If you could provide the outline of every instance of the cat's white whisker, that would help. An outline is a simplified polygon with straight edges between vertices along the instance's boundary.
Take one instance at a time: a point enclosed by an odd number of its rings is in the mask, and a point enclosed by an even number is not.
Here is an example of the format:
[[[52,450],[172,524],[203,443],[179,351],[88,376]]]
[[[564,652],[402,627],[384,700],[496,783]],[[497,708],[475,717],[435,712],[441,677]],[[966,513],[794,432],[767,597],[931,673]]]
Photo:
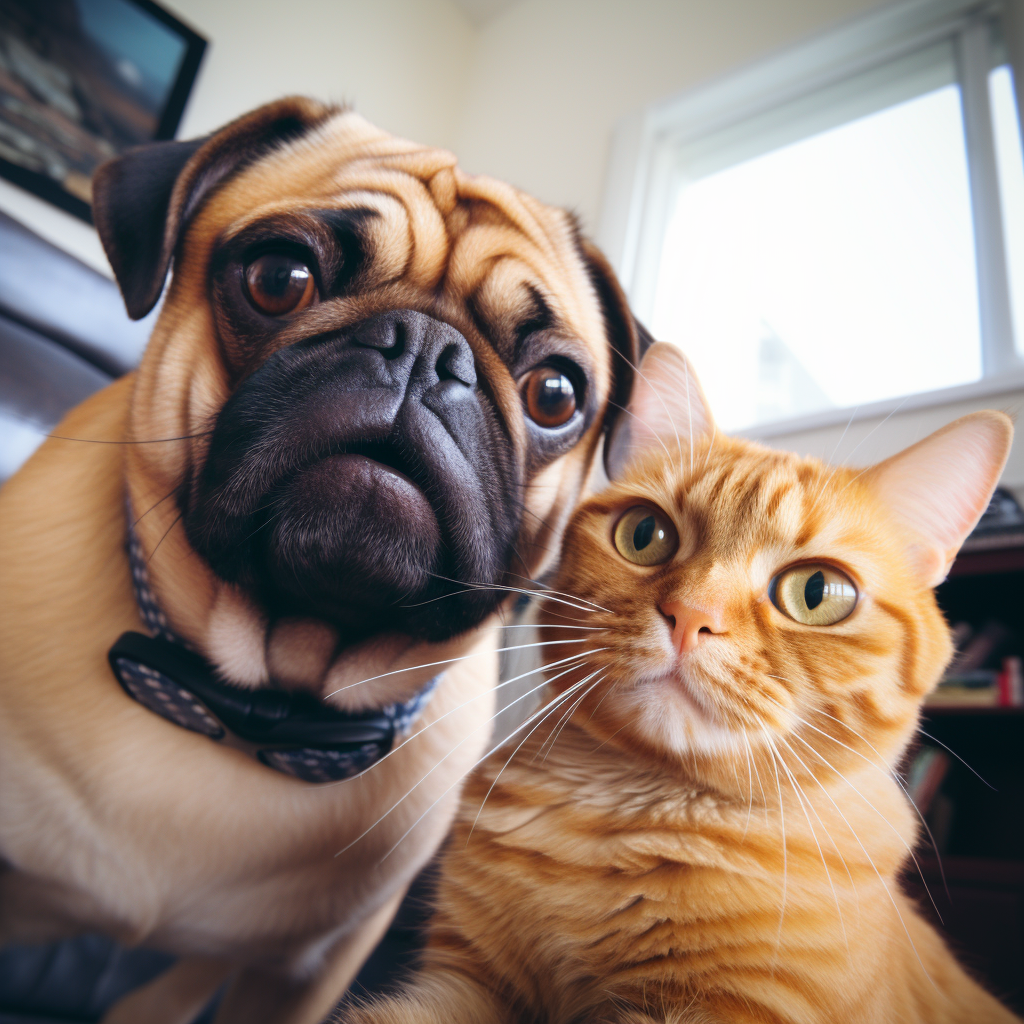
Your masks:
[[[591,638],[577,638],[564,640],[531,642],[527,644],[515,645],[499,648],[493,651],[489,650],[476,652],[454,658],[405,667],[380,674],[357,681],[338,688],[325,695],[322,699],[326,699],[348,689],[384,678],[423,669],[449,665],[468,660],[475,657],[488,657],[495,653],[506,653],[511,651],[528,649],[546,646],[576,643],[586,643]]]
[[[810,802],[794,774],[771,738],[767,737],[773,749],[778,756],[778,762],[788,777],[803,812],[823,866],[834,900],[845,945],[849,956],[850,950],[848,938],[837,891],[823,851],[810,818],[807,807]],[[827,832],[816,811],[820,826]]]
[[[747,735],[745,727],[742,727],[741,732],[744,743],[744,749],[748,771],[748,808],[743,835],[741,842],[745,842],[749,831],[753,802],[753,788],[752,755],[749,739]]]
[[[941,915],[925,879],[919,862],[913,850],[899,831],[853,784],[848,778],[828,761],[822,753],[796,732],[792,735],[811,750],[829,769],[858,795],[885,823],[901,842],[918,871],[924,888],[940,920]],[[868,765],[883,774],[887,779],[898,782],[890,771],[882,769],[863,754],[808,721],[789,709],[783,709],[808,728],[864,760]],[[781,704],[766,694],[765,698],[782,708]],[[820,709],[816,709],[827,717],[834,718]],[[900,787],[906,793],[905,789],[900,783]]]
[[[411,741],[424,734],[431,728],[458,711],[489,695],[492,691],[484,690],[468,700],[457,705],[411,734],[381,758],[356,775],[320,786],[324,789],[352,782],[368,774]],[[585,654],[577,653],[569,657],[538,666],[533,669],[496,684],[495,691],[535,674],[557,667],[569,661],[573,662],[565,671],[571,671],[585,664]],[[509,707],[540,689],[550,680],[542,680],[539,684],[505,706]],[[488,719],[488,724],[506,709],[504,707]],[[558,678],[565,673],[559,673]]]
[[[762,733],[768,745],[768,749],[772,756],[772,761],[776,782],[779,801],[779,807],[783,861],[783,878],[779,925],[777,936],[775,960],[772,971],[773,977],[781,945],[788,885],[788,855],[782,789],[776,760],[777,752],[772,744],[766,729],[762,726]]]
[[[671,412],[659,388],[654,386],[640,368],[626,357],[622,356],[624,360],[638,376],[651,386],[652,390],[662,407],[675,435],[677,450],[681,457],[683,448],[678,430]],[[693,468],[692,461],[692,414],[690,410],[691,394],[689,386],[689,364],[687,360],[684,365],[686,374],[686,390],[688,410],[688,416],[690,423],[691,473]],[[666,446],[666,453],[671,461],[671,456]],[[657,436],[658,432],[652,430],[653,435]],[[644,424],[650,429],[649,424]],[[661,446],[665,447],[663,441]]]
[[[553,735],[547,743],[547,749],[542,760],[546,760],[559,736],[562,730],[571,718],[575,710],[585,697],[605,679],[607,673],[600,676],[584,691],[579,695],[559,722]]]
[[[649,429],[651,429],[649,424],[641,417],[622,405],[609,401],[609,406],[616,408],[621,413],[629,416],[641,423]],[[664,450],[667,458],[671,461],[672,455],[668,447],[658,433],[652,430],[652,434]],[[681,453],[681,441],[678,446]],[[636,446],[631,443],[631,447]],[[677,442],[679,441],[677,435]]]
[[[862,734],[847,723],[820,708],[816,708],[815,712],[839,724],[855,736],[877,755],[881,763],[877,764],[853,747],[845,747],[851,752],[860,757],[867,763],[893,780],[905,794],[921,823],[935,852],[942,882],[948,896],[949,892],[938,846],[926,819],[912,798],[907,788],[896,772],[890,769],[882,754]],[[818,732],[822,732],[806,720],[797,716],[802,723]],[[841,746],[845,746],[842,742],[830,737]]]
[[[868,863],[877,876],[893,907],[917,959],[930,983],[937,989],[936,985],[922,960],[897,903],[883,876],[877,867],[873,859],[850,822],[828,790],[812,771],[811,777],[833,805],[840,816],[849,829],[854,839],[866,857]],[[794,733],[794,735],[808,746],[820,758],[820,753],[808,743]],[[837,776],[846,784],[851,785],[841,773],[836,772]],[[884,816],[879,813],[870,802],[865,802],[888,823]]]
[[[863,444],[897,412],[901,409],[910,396],[907,396],[879,423],[859,442],[847,457],[848,460],[851,459],[859,447]],[[841,495],[856,480],[865,474],[872,467],[866,467],[851,478],[840,492]]]
[[[827,476],[823,478],[815,493],[815,500],[819,499],[824,493],[829,483],[833,480],[841,465],[834,461],[837,454],[855,418],[860,406],[854,408],[843,432],[829,457],[825,460],[823,452],[823,462],[832,468]]]
[[[998,790],[991,784],[957,753],[936,737],[929,733],[919,726],[918,731],[921,735],[931,740],[939,745],[958,760],[980,780],[983,784],[994,792]]]
[[[533,721],[541,712],[536,712],[516,729],[483,756],[465,773],[459,776],[436,800],[431,803],[382,857],[381,862],[386,859],[440,802],[458,785],[462,782],[466,775],[484,762],[514,735]],[[572,686],[565,693],[573,692]]]
[[[518,752],[548,716],[564,704],[600,670],[595,670],[595,672],[570,686],[561,694],[555,697],[541,709],[546,712],[522,738],[511,753],[502,767],[496,774],[483,798],[467,835],[466,845],[468,845],[488,798],[505,770]]]
[[[397,800],[372,824],[362,833],[334,855],[339,856],[363,839],[399,806],[449,757],[482,728],[491,724],[501,712],[499,711],[473,729],[443,756],[401,797]],[[550,682],[581,666],[573,664],[550,679],[546,679],[509,703],[502,711],[529,697]],[[489,755],[486,755],[458,778],[446,793],[457,784]],[[547,669],[552,666],[542,666]]]
[[[843,773],[839,772],[815,747],[797,733],[793,733],[794,737],[806,746],[872,809],[897,837],[907,852],[919,875],[923,886],[941,923],[942,917],[925,878],[919,862],[911,846],[884,814],[871,803]],[[845,747],[840,741],[806,723],[813,729],[839,745]],[[879,768],[867,759],[863,758],[872,767],[879,771]],[[888,773],[882,773],[891,781],[894,777]],[[851,751],[856,754],[856,750]]]
[[[845,869],[855,894],[857,893],[855,881],[852,872],[840,846],[831,835],[814,806],[809,800],[811,808],[840,859]],[[779,735],[777,739],[784,744],[805,771],[818,782],[812,771],[798,754],[785,737]]]
[[[408,609],[420,607],[456,596],[464,594],[485,591],[534,595],[539,592],[521,588],[499,585],[472,584],[452,592],[419,602],[401,605],[402,609]],[[583,612],[591,612],[596,609],[560,598],[548,596],[547,599],[557,603],[564,604]],[[596,610],[609,611],[602,608]]]
[[[576,701],[563,714],[552,733],[542,744],[534,756],[533,760],[547,747],[547,752],[545,752],[542,760],[546,760],[547,754],[550,750],[561,729],[567,721],[578,704],[594,687],[600,683],[607,673],[605,672],[587,690],[580,694]],[[603,670],[599,667],[586,678],[589,680]]]
[[[854,791],[869,808],[877,814],[902,844],[916,869],[928,897],[941,923],[942,917],[925,878],[920,864],[913,850],[906,840],[881,811],[841,772],[828,761],[821,752],[795,731],[793,737],[803,744],[847,786]],[[805,725],[841,746],[860,756],[872,767],[879,770],[872,762],[830,735],[805,722]],[[883,773],[887,778],[892,779],[890,773]]]
[[[529,588],[518,588],[477,581],[461,581],[435,573],[430,574],[433,578],[455,583],[461,583],[467,586],[482,589],[503,590],[528,595],[556,595],[567,598],[582,605],[588,605],[598,610],[610,611],[587,599],[571,593],[556,591],[527,576],[509,571],[507,575],[522,579],[534,585]]]
[[[574,593],[555,590],[528,577],[518,573],[509,572],[508,575],[522,579],[534,584],[536,588],[535,590],[526,589],[526,593],[535,593],[541,596],[548,594],[564,597],[580,603],[590,605],[599,610],[609,612],[611,611],[593,602]]]
[[[591,631],[605,631],[608,627],[595,627],[571,624],[533,623],[510,623],[491,628],[497,629],[530,628],[539,630],[544,629],[571,629]]]
[[[693,429],[692,406],[692,396],[690,386],[689,362],[684,363],[687,408],[688,428],[688,434],[690,454],[690,473],[692,477],[694,466],[694,450]],[[673,422],[673,428],[675,431],[675,426]],[[677,433],[677,443],[678,441],[678,431]]]
[[[608,694],[612,692],[613,686],[609,686],[596,705],[591,711],[589,718],[592,720],[594,715],[604,701]]]

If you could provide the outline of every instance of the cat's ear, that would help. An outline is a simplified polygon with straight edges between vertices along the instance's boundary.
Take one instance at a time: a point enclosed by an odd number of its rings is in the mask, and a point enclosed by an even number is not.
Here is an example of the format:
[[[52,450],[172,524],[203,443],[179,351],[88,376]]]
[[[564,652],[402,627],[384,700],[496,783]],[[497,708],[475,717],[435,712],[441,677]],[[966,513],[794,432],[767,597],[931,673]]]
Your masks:
[[[656,341],[647,350],[635,376],[629,405],[619,417],[605,444],[605,468],[610,479],[617,479],[632,462],[654,448],[662,451],[689,450],[691,445],[714,431],[714,424],[706,398],[690,363],[676,346]]]
[[[966,415],[864,473],[862,479],[914,538],[910,552],[923,582],[932,587],[943,581],[959,549],[984,512],[998,482],[1009,453],[1014,431],[1009,417],[1000,412],[984,411]]]

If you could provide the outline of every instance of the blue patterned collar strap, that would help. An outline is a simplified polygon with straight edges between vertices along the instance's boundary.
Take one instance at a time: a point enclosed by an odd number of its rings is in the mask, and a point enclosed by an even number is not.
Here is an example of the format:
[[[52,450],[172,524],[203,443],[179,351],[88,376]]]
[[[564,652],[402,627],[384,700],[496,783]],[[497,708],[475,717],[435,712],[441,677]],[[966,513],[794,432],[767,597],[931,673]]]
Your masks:
[[[422,713],[444,673],[434,677],[410,700],[366,712],[346,712],[327,706],[310,694],[274,689],[249,690],[223,682],[216,675],[213,666],[175,635],[152,593],[140,542],[129,524],[128,549],[137,603],[142,617],[153,636],[132,632],[123,633],[107,654],[114,675],[128,695],[152,711],[179,726],[249,753],[267,766],[307,782],[328,782],[356,776],[386,755]]]

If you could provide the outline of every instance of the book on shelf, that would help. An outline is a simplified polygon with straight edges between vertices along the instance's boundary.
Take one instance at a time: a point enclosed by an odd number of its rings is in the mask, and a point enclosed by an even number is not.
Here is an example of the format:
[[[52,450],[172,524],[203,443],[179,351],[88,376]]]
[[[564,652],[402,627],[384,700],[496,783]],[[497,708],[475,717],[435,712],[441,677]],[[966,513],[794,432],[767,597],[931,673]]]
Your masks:
[[[1000,670],[978,668],[956,671],[956,659],[950,669],[933,692],[926,699],[925,704],[929,707],[1024,707],[1024,679],[1021,658],[1012,656],[1004,658]]]
[[[1024,545],[1024,511],[1012,492],[1003,487],[998,487],[994,493],[985,512],[977,525],[965,542],[962,549],[966,552],[977,551]]]
[[[906,772],[906,792],[922,815],[927,815],[951,764],[951,759],[945,751],[930,745],[922,745],[917,751]]]

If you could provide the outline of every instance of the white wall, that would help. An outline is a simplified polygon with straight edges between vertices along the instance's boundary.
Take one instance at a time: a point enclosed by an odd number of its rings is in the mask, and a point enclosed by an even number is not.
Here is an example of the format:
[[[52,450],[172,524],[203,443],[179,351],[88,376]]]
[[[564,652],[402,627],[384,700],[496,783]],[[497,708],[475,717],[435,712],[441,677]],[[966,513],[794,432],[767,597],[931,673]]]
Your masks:
[[[451,0],[308,0],[282,6],[278,0],[160,0],[169,9],[210,41],[178,134],[183,138],[204,134],[265,101],[290,93],[302,93],[326,100],[352,103],[366,116],[392,132],[453,149],[457,143],[475,30]],[[80,221],[0,179],[0,208],[103,272],[110,271],[94,231]]]
[[[468,169],[500,176],[551,202],[578,210],[588,231],[594,234],[612,128],[624,113],[721,74],[877,4],[875,0],[521,0],[478,30],[451,0],[310,0],[288,8],[270,0],[162,0],[167,7],[211,41],[179,132],[181,138],[208,132],[261,102],[292,92],[351,103],[371,120],[398,134],[454,149]],[[95,234],[77,220],[0,179],[0,207],[91,264],[109,273]]]
[[[325,100],[352,103],[369,119],[396,134],[412,137],[420,142],[452,148],[456,145],[475,29],[451,0],[308,0],[282,6],[279,0],[160,0],[211,41],[194,94],[178,135],[190,137],[210,131],[260,103],[297,91]]]
[[[879,0],[524,0],[482,28],[474,53],[467,107],[457,151],[465,168],[501,176],[547,201],[576,209],[589,235],[595,234],[612,131],[620,118],[644,106],[745,65],[878,5]]]
[[[466,168],[504,178],[550,202],[576,209],[589,233],[595,233],[611,133],[619,118],[639,107],[732,70],[878,4],[877,0],[521,0],[477,30],[452,0],[310,0],[289,9],[272,0],[162,0],[167,7],[211,41],[178,134],[181,138],[206,133],[260,103],[294,91],[354,105],[369,119],[398,134],[456,150]],[[0,180],[0,206],[91,264],[107,269],[95,235],[76,220]]]
[[[391,131],[456,150],[466,168],[505,178],[546,200],[578,210],[589,233],[596,231],[612,130],[621,117],[644,106],[737,69],[878,5],[874,0],[521,0],[477,31],[451,0],[311,0],[289,9],[268,0],[162,0],[212,41],[180,131],[182,138],[204,133],[263,101],[294,91],[354,104],[362,113]],[[1024,409],[1024,391],[1008,392],[894,415],[881,427],[879,417],[853,425],[836,451],[844,425],[772,437],[772,445],[866,463],[882,458],[971,408]],[[80,222],[0,180],[0,206],[94,265],[106,266],[94,232]],[[1005,480],[1024,488],[1024,446],[1015,447]]]
[[[873,416],[850,424],[846,421],[827,427],[775,435],[765,440],[769,446],[835,462],[858,466],[872,465],[900,451],[960,416],[981,409],[997,409],[1005,412],[1017,421],[1018,430],[1022,426],[1020,417],[1024,409],[1024,390],[1006,390],[979,397],[938,404],[909,411],[896,412],[889,416]],[[1024,498],[1024,444],[1019,436],[1015,441],[1001,482]]]

